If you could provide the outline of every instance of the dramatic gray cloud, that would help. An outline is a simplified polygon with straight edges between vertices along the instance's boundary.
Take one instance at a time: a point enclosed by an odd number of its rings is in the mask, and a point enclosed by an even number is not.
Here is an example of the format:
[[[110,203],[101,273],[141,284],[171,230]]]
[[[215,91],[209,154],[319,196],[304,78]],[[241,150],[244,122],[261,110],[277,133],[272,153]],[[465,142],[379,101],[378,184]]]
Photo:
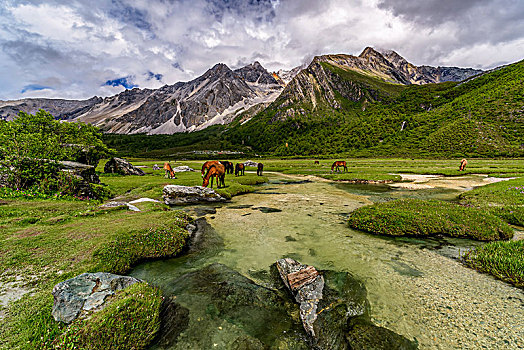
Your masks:
[[[524,48],[524,2],[515,0],[370,0],[96,0],[92,1],[70,0],[0,0],[0,100],[33,97],[87,98],[94,95],[107,96],[134,86],[153,88],[195,78],[219,61],[236,68],[257,60],[270,70],[289,69],[309,60],[315,55],[330,53],[358,54],[364,47],[371,46],[395,50],[414,64],[445,65],[486,68],[522,59]]]

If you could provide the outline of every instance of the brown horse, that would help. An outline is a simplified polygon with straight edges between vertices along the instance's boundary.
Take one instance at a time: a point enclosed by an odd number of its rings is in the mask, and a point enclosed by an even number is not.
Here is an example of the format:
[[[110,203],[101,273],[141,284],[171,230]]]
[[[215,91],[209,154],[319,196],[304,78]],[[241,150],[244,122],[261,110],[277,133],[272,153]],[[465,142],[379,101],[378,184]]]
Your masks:
[[[467,163],[467,160],[466,159],[462,159],[459,167],[459,171],[464,171],[466,167]]]
[[[258,176],[262,176],[263,170],[263,165],[262,163],[258,163],[257,168],[257,174]]]
[[[215,160],[216,161],[207,161],[202,165],[201,172],[202,177],[204,177],[205,171],[213,165],[217,165],[221,164],[220,162]]]
[[[346,161],[335,161],[332,165],[331,169],[331,173],[333,173],[335,168],[336,168],[336,171],[339,172],[339,167],[341,167],[341,165],[344,169],[344,171],[348,171],[348,169],[346,165]]]
[[[317,164],[319,164],[319,162],[320,161],[316,160],[314,162],[315,166]]]
[[[226,172],[226,174],[232,174],[234,171],[234,164],[232,162],[228,161],[220,161],[220,163],[224,165]]]
[[[235,176],[244,175],[245,167],[243,163],[237,163],[235,167]]]
[[[164,165],[163,169],[165,170],[165,177],[169,179],[173,179],[176,178],[175,173],[170,164],[171,163],[165,162]]]
[[[206,175],[204,176],[203,183],[202,187],[207,187],[210,181],[211,181],[211,189],[213,186],[213,179],[215,176],[217,180],[217,184],[218,188],[223,187],[225,187],[225,169],[224,165],[220,164],[215,164],[210,166],[207,171]]]

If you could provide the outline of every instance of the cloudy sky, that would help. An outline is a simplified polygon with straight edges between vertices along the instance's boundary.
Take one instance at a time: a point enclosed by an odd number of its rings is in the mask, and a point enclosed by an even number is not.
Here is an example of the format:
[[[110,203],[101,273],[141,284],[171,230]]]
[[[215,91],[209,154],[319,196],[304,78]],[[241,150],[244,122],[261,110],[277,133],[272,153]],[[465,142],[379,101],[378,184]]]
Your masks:
[[[289,69],[308,61],[315,55],[330,53],[358,54],[367,46],[395,50],[409,61],[416,64],[487,68],[524,59],[524,1],[520,0],[88,0],[0,0],[0,100],[28,97],[88,98],[94,95],[107,96],[135,86],[154,88],[196,78],[217,62],[236,68],[257,60],[269,70]]]

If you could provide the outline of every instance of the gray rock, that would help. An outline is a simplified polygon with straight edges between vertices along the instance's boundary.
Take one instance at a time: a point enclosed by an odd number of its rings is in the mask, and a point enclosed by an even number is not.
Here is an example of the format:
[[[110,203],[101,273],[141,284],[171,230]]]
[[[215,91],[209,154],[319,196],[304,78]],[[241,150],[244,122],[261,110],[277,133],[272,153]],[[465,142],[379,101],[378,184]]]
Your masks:
[[[77,162],[69,161],[58,161],[61,167],[61,171],[69,173],[80,178],[84,181],[88,183],[92,183],[99,184],[100,182],[99,178],[95,171],[95,166],[85,164]]]
[[[132,204],[130,203],[118,201],[111,201],[100,205],[100,208],[108,208],[127,207],[129,210],[134,211],[140,211],[140,209]]]
[[[163,197],[165,204],[171,205],[175,205],[191,203],[206,202],[221,202],[227,200],[221,196],[213,190],[209,188],[198,186],[188,187],[190,186],[172,185],[166,185],[163,190]]]
[[[71,279],[61,282],[54,286],[53,291],[54,302],[52,312],[54,319],[65,323],[69,323],[76,319],[83,311],[89,311],[100,310],[104,305],[107,297],[114,294],[117,291],[125,288],[133,284],[141,281],[135,278],[127,276],[123,276],[102,272],[96,273],[85,273]]]
[[[258,163],[250,160],[245,161],[243,164],[245,165],[243,166],[256,167],[258,166]]]
[[[104,173],[116,173],[124,175],[136,175],[141,176],[145,175],[144,171],[134,166],[126,160],[121,158],[114,157],[107,162],[104,167]]]
[[[285,258],[277,261],[276,265],[280,275],[286,286],[294,296],[296,301],[300,304],[300,316],[304,327],[307,333],[315,338],[315,333],[313,325],[317,317],[317,310],[318,304],[323,296],[324,279],[313,266],[303,265],[290,258]]]
[[[188,166],[179,166],[174,168],[173,169],[173,170],[175,173],[180,172],[186,172],[190,171],[192,172],[196,171]]]

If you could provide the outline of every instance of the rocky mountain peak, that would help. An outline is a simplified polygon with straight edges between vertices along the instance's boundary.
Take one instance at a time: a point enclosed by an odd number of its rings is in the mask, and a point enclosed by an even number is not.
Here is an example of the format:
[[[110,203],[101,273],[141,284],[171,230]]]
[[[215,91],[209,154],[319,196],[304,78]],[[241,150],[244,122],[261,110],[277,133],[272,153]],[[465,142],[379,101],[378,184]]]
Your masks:
[[[278,81],[274,78],[272,74],[267,71],[257,60],[251,64],[245,66],[234,71],[235,73],[247,82],[253,83],[266,84],[278,84]]]
[[[392,50],[380,50],[380,52],[384,58],[388,60],[391,63],[397,68],[401,67],[401,66],[409,64],[410,63],[406,60],[396,52]]]
[[[204,72],[204,76],[213,75],[223,75],[233,71],[225,64],[223,63],[217,63],[205,73]]]
[[[359,56],[361,58],[369,58],[371,57],[384,58],[380,52],[371,47],[366,47],[361,53]]]

